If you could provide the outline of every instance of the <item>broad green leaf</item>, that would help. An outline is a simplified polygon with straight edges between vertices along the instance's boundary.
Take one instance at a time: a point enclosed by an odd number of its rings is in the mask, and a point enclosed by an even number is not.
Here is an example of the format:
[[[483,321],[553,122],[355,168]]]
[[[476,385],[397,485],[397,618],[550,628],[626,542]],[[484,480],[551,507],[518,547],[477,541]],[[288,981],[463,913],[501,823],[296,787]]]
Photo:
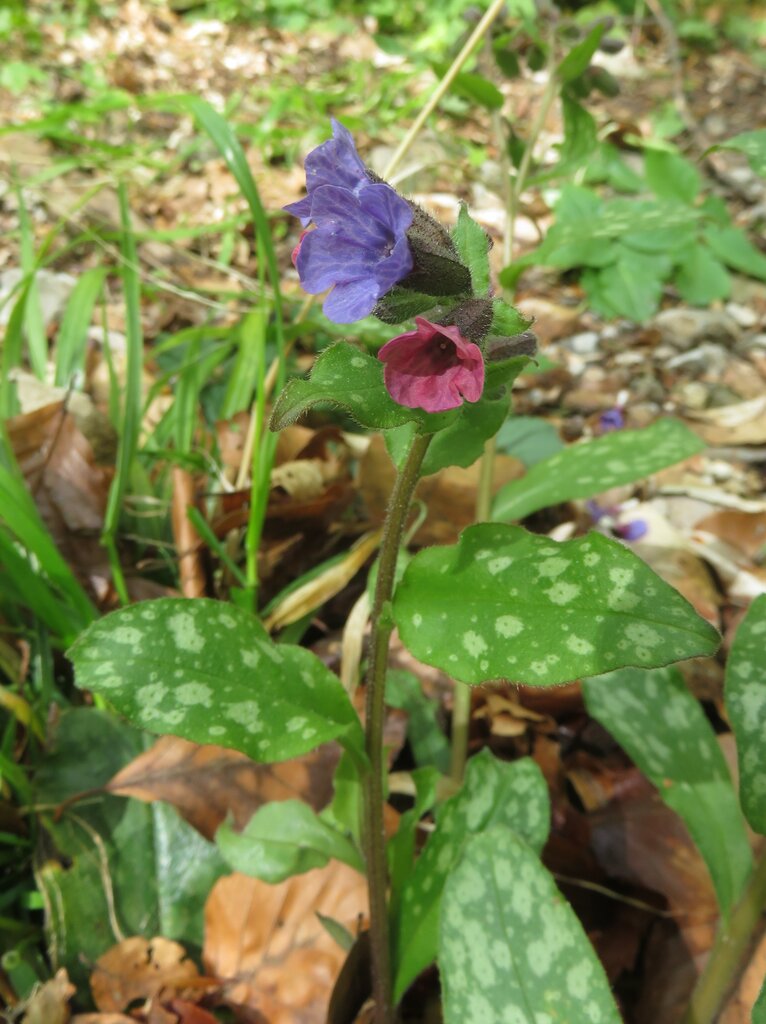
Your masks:
[[[491,242],[486,232],[471,217],[465,203],[461,202],[457,224],[452,234],[453,241],[463,262],[469,267],[474,295],[479,298],[488,294],[490,282],[489,253]]]
[[[564,445],[555,427],[547,421],[537,417],[514,416],[504,423],[497,435],[497,448],[500,452],[514,456],[530,467],[561,451]]]
[[[604,971],[574,912],[559,891],[554,880],[524,840],[506,828],[496,828],[469,839],[460,862],[445,885],[439,932],[439,959],[445,1024],[541,1024],[553,1021],[622,1024]]]
[[[588,67],[592,58],[596,51],[607,26],[605,20],[594,26],[585,38],[574,47],[563,59],[559,64],[556,71],[557,76],[562,83],[567,83],[579,77]]]
[[[503,104],[503,95],[490,80],[478,74],[470,72],[461,72],[454,76],[450,85],[450,90],[466,98],[475,102],[489,110],[499,110]],[[441,63],[438,66],[438,73],[441,77],[448,69],[449,65]]]
[[[550,806],[547,786],[538,766],[529,757],[510,763],[497,760],[486,749],[468,762],[464,783],[460,791],[444,803],[437,815],[437,827],[428,840],[402,893],[401,909],[395,932],[397,973],[395,983],[395,999],[399,999],[418,974],[435,960],[437,954],[439,911],[444,884],[458,861],[467,839],[472,835],[496,826],[505,826],[515,829],[538,854],[547,840],[550,824]]]
[[[731,291],[731,277],[721,262],[704,246],[698,244],[692,246],[683,254],[683,258],[675,274],[675,284],[683,300],[693,305],[706,306],[716,300],[727,298]]]
[[[171,733],[197,742],[217,744],[236,749],[259,761],[281,761],[304,753],[335,738],[353,752],[361,753],[363,740],[359,719],[338,679],[309,650],[286,644],[273,644],[256,618],[242,608],[207,599],[158,599],[116,611],[92,624],[67,652],[75,668],[77,686],[104,695],[113,707],[130,721],[154,733]]]
[[[271,420],[271,430],[280,430],[293,423],[306,411],[318,403],[328,403],[343,409],[363,427],[386,429],[414,421],[421,433],[435,432],[453,421],[459,414],[454,410],[446,413],[429,414],[419,409],[410,409],[395,403],[384,386],[382,362],[345,342],[339,342],[324,351],[318,358],[308,379],[294,379],[288,382],[275,404]]]
[[[38,867],[38,877],[49,911],[46,922],[48,945],[56,967],[65,966],[76,984],[86,986],[93,962],[124,935],[162,936],[198,946],[203,942],[203,903],[215,880],[229,870],[216,848],[179,817],[173,808],[161,802],[150,804],[95,792],[144,749],[144,736],[115,716],[92,708],[65,709],[54,730],[52,742],[35,777],[35,804],[54,808],[78,793],[91,793],[86,801],[68,804],[60,815],[45,811],[40,820],[50,839],[40,847],[48,852]]]
[[[625,546],[598,533],[561,543],[502,524],[482,524],[465,529],[456,545],[426,548],[412,559],[394,595],[393,614],[403,643],[419,660],[444,670],[457,680],[473,684],[508,678],[529,685],[548,686],[628,665],[659,666],[685,658],[713,654],[721,640],[715,630],[697,614],[685,599],[655,574]]]
[[[705,237],[714,254],[726,265],[743,273],[762,280],[766,280],[766,256],[752,244],[742,229],[733,226],[723,227],[711,227],[706,228]]]
[[[761,595],[753,601],[738,629],[727,661],[725,683],[725,697],[727,713],[736,737],[740,778],[740,796],[743,810],[752,828],[760,834],[766,834],[766,705],[766,595]]]
[[[592,272],[583,278],[582,283],[594,308],[604,316],[622,316],[639,323],[649,319],[658,309],[663,290],[663,282],[670,270],[670,262],[661,255],[651,256],[633,252],[620,246],[616,261],[597,272]]]
[[[679,671],[672,669],[650,672],[640,669],[626,669],[604,677],[584,680],[583,687],[588,712],[611,733],[657,789],[662,800],[682,817],[710,872],[722,914],[726,915],[740,895],[752,867],[752,857],[741,813],[727,765],[716,739],[715,734],[699,703],[688,690]]]
[[[704,448],[704,442],[680,421],[665,418],[639,430],[623,430],[611,432],[599,438],[569,446],[551,457],[539,462],[522,478],[505,485],[496,496],[493,509],[493,517],[500,520],[520,519],[537,510],[577,498],[587,498],[611,488],[638,480],[695,454]]]
[[[676,153],[662,149],[646,149],[644,156],[644,163],[647,182],[652,190],[660,199],[675,200],[688,204],[692,204],[699,192],[701,185],[701,175],[693,164]]]
[[[216,843],[223,857],[233,869],[273,884],[315,868],[325,866],[332,857],[364,872],[363,860],[357,846],[345,835],[326,822],[304,803],[296,800],[270,802],[259,809],[240,833],[228,822],[223,823],[216,832]]]
[[[745,154],[753,170],[761,176],[766,177],[766,128],[741,133],[711,148],[708,152],[718,149],[729,149],[738,151]]]

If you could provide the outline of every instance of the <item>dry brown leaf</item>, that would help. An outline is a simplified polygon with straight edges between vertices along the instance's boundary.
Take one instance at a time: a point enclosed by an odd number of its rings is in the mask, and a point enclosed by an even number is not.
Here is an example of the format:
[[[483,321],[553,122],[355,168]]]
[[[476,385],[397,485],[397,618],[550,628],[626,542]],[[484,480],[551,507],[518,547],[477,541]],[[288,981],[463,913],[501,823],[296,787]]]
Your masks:
[[[479,476],[479,461],[469,468],[449,467],[422,479],[416,489],[415,500],[426,504],[428,511],[427,519],[415,535],[414,541],[416,545],[453,543],[462,529],[475,521],[476,492]],[[372,521],[382,522],[395,478],[395,471],[381,435],[375,435],[360,463],[359,488]],[[496,457],[494,464],[493,493],[506,483],[523,475],[525,467],[520,460],[501,455]]]
[[[90,979],[91,990],[95,1004],[100,1011],[119,1012],[126,1009],[135,1001],[152,999],[162,991],[174,993],[197,981],[200,975],[193,962],[188,959],[184,946],[159,936],[150,940],[140,937],[131,937],[115,945],[99,958]]]
[[[217,881],[205,905],[205,936],[203,956],[206,969],[224,981],[226,994],[231,1001],[257,1009],[272,1024],[325,1024],[330,994],[346,955],[320,923],[317,913],[334,918],[356,935],[367,910],[367,894],[365,878],[345,865],[334,862],[274,886],[236,873]]]
[[[696,529],[709,532],[733,547],[738,549],[748,557],[753,558],[766,548],[766,512],[749,513],[735,509],[723,509],[712,513],[695,524]]]
[[[687,412],[685,417],[691,426],[708,444],[715,445],[761,444],[766,443],[766,396],[762,395],[740,403],[692,413]]]
[[[75,994],[76,989],[69,980],[66,969],[60,968],[54,978],[44,983],[32,996],[27,1005],[26,1011],[22,1020],[22,1024],[66,1024],[70,1019],[69,999]]]
[[[135,1018],[121,1013],[104,1013],[97,1012],[93,1013],[76,1014],[71,1020],[70,1024],[136,1024]]]
[[[257,764],[239,752],[213,745],[199,745],[178,737],[165,736],[119,771],[105,787],[112,793],[146,801],[163,800],[174,805],[182,816],[207,838],[212,840],[218,827],[227,816],[231,815],[235,829],[243,828],[258,808],[268,801],[300,798],[316,810],[323,808],[332,797],[332,776],[339,757],[339,748],[334,744],[325,744],[306,755],[286,762],[267,765]]]

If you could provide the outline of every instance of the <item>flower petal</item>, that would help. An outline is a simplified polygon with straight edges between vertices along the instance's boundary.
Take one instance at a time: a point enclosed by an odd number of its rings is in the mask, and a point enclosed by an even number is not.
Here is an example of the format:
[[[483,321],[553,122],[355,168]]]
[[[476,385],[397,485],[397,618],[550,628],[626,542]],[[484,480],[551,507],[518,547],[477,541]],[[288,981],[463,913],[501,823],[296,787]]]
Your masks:
[[[375,269],[375,277],[379,287],[380,295],[385,294],[398,282],[409,274],[413,266],[413,260],[411,252],[406,236],[402,236],[395,244],[390,256],[378,263]]]
[[[312,199],[312,219],[318,227],[338,235],[352,239],[357,243],[380,251],[379,259],[387,246],[393,245],[394,236],[385,223],[373,216],[363,208],[361,199],[347,189],[329,185],[323,185],[315,190]],[[368,188],[376,188],[379,186],[368,186]]]
[[[374,280],[374,273],[377,261],[374,253],[352,240],[336,236],[323,228],[316,228],[303,239],[296,261],[296,265],[303,288],[310,293],[318,293],[336,284],[364,277]]]
[[[337,121],[332,119],[333,138],[325,142],[308,154],[305,161],[306,183],[309,194],[322,185],[334,185],[354,190],[369,182],[364,165],[356,150],[353,138],[346,128]]]
[[[374,281],[369,278],[360,279],[336,285],[326,299],[323,305],[323,310],[328,319],[336,323],[351,323],[367,316],[371,313],[379,297],[379,291]]]

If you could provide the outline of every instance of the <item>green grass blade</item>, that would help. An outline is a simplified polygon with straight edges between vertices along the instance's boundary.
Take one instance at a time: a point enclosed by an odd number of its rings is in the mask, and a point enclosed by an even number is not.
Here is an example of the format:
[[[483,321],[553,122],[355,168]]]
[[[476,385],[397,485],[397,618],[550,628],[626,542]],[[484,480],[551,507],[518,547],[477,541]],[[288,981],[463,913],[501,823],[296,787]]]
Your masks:
[[[26,290],[25,325],[30,363],[34,373],[40,380],[45,377],[48,349],[47,341],[38,288],[34,275],[36,268],[36,263],[33,228],[20,186],[17,191],[19,207],[19,220],[21,231],[21,266],[24,273],[33,275]]]
[[[84,372],[87,337],[95,305],[102,288],[107,272],[106,268],[96,267],[85,272],[79,279],[68,301],[59,332],[57,344],[55,382],[56,386],[68,386],[75,374]]]
[[[128,489],[138,444],[141,415],[141,380],[143,357],[143,340],[140,313],[140,285],[135,238],[131,229],[129,208],[125,187],[122,183],[119,188],[119,196],[122,232],[122,275],[126,309],[126,380],[120,428],[120,438],[115,475],[110,489],[104,524],[103,541],[108,550],[114,583],[121,601],[126,604],[129,600],[117,548],[117,534],[123,501]]]

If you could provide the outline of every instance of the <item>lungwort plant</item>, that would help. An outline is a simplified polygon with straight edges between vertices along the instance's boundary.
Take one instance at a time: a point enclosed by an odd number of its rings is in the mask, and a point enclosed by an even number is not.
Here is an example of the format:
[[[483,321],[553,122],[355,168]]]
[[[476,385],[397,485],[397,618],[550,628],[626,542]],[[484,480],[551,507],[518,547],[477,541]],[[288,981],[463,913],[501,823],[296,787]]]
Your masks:
[[[369,938],[376,1024],[392,1024],[403,993],[423,969],[438,962],[447,1024],[576,1021],[610,1024],[621,1019],[607,981],[588,939],[538,856],[548,836],[550,811],[545,779],[531,758],[505,764],[485,752],[469,761],[462,786],[438,802],[435,766],[415,771],[415,805],[401,817],[397,834],[387,840],[382,821],[387,782],[383,744],[389,641],[395,628],[414,657],[449,674],[460,688],[503,679],[546,687],[588,676],[588,704],[609,726],[620,717],[628,750],[652,733],[653,708],[667,690],[663,719],[691,730],[703,730],[672,672],[655,678],[646,671],[716,651],[720,637],[683,598],[620,542],[597,533],[560,543],[496,519],[466,528],[456,544],[432,547],[409,557],[402,550],[415,485],[444,466],[474,463],[508,416],[512,383],[535,356],[528,321],[491,291],[487,236],[463,207],[451,232],[365,167],[347,130],[333,122],[333,137],[307,156],[307,197],[288,208],[306,229],[293,255],[302,284],[311,293],[327,292],[323,310],[335,322],[350,323],[372,312],[387,325],[404,324],[375,356],[344,340],[321,352],[308,379],[289,380],[274,406],[270,427],[277,432],[317,404],[332,403],[368,429],[384,431],[399,473],[390,498],[374,580],[364,723],[338,678],[307,648],[272,641],[257,617],[245,609],[210,600],[161,599],[124,608],[88,626],[70,649],[79,687],[94,691],[141,729],[232,747],[263,763],[287,760],[334,739],[343,747],[333,802],[319,815],[295,800],[264,806],[241,833],[224,823],[216,837],[229,864],[273,883],[337,858],[368,876],[370,900]],[[592,444],[592,461],[560,451],[498,497],[498,518],[511,520],[571,494],[586,495],[684,457],[698,446],[677,424],[660,423],[642,447],[631,432],[617,431]],[[738,814],[732,811],[730,839],[721,830],[704,841],[723,909],[734,907],[751,868]],[[664,761],[667,732],[647,754],[647,772],[674,778],[677,809],[694,800],[680,766]],[[733,714],[753,734],[752,707],[744,661],[730,693]],[[704,736],[710,786],[724,787],[719,754]],[[437,823],[416,859],[415,828],[429,810]],[[747,812],[760,821],[763,799],[753,786]],[[734,835],[736,858],[722,855]],[[743,777],[759,768],[748,758]]]

